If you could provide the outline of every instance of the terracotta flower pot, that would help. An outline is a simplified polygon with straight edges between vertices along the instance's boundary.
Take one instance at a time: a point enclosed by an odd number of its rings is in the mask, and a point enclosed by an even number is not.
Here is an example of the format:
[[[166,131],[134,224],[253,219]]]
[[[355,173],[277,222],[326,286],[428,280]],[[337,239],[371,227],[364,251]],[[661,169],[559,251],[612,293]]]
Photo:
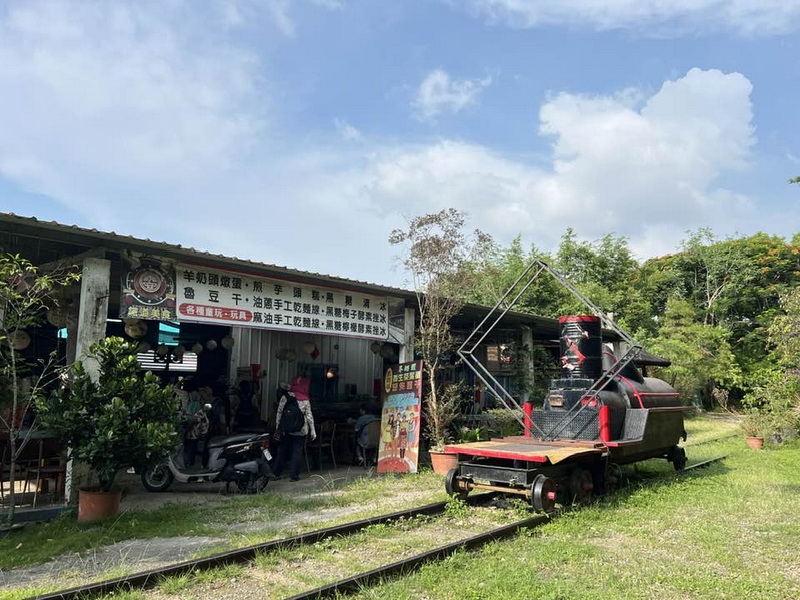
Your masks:
[[[753,437],[747,436],[746,441],[747,445],[752,449],[757,450],[761,449],[763,447],[764,439],[763,437]]]
[[[95,490],[84,490],[79,490],[78,517],[78,522],[90,522],[115,516],[119,513],[121,496],[121,490],[115,490],[107,492]]]
[[[434,472],[440,475],[446,475],[449,471],[457,466],[458,462],[458,454],[454,454],[435,451],[430,451],[430,455]]]

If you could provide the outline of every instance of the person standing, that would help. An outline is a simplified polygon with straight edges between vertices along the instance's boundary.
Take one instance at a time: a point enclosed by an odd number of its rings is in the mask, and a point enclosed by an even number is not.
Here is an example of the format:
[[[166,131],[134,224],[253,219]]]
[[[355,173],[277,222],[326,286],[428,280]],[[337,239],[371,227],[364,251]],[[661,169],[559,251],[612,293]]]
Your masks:
[[[281,394],[276,417],[277,428],[276,435],[279,445],[276,459],[273,469],[276,478],[280,476],[285,465],[288,461],[290,481],[298,481],[305,447],[306,436],[310,436],[312,441],[317,438],[307,388],[295,378],[287,392],[282,384]]]

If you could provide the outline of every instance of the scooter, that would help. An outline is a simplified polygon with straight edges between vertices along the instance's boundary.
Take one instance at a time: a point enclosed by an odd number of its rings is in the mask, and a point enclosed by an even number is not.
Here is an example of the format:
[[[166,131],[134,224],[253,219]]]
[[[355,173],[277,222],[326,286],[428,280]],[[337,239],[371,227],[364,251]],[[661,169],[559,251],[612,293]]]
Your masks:
[[[150,492],[162,492],[168,489],[174,480],[182,483],[226,481],[226,491],[230,491],[231,484],[235,484],[237,491],[244,493],[257,493],[262,491],[274,476],[268,463],[272,458],[269,448],[270,434],[244,433],[210,438],[207,442],[206,451],[208,458],[205,465],[200,469],[187,469],[184,464],[182,445],[169,457],[168,461],[144,470],[141,475],[142,484]]]

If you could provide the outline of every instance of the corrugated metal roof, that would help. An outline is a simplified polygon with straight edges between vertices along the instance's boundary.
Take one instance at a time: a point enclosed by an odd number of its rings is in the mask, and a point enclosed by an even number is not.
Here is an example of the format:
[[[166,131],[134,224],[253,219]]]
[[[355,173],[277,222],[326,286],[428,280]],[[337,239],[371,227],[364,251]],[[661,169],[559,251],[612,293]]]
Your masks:
[[[27,217],[10,213],[0,213],[0,222],[47,229],[51,231],[76,234],[97,240],[148,247],[152,250],[172,253],[188,257],[192,256],[222,262],[239,264],[243,266],[306,279],[323,280],[353,287],[365,288],[385,294],[406,298],[415,297],[414,291],[363,281],[344,278],[315,272],[292,269],[288,267],[248,260],[233,256],[227,256],[176,244],[144,238],[136,238],[130,235],[59,223],[55,221],[45,221],[32,217]]]

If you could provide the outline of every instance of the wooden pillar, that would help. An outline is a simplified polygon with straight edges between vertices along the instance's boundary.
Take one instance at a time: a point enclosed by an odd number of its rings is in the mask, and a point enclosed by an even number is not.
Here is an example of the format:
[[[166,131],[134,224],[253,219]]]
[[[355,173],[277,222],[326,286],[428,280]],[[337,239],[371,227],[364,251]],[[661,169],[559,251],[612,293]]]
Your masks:
[[[404,341],[400,346],[399,359],[399,363],[410,362],[414,360],[414,341],[416,314],[416,311],[413,307],[404,309]]]
[[[80,295],[78,305],[77,326],[74,330],[74,352],[75,360],[81,360],[89,376],[96,380],[99,374],[97,362],[88,356],[91,346],[105,337],[108,314],[108,302],[110,291],[110,261],[98,258],[84,258],[80,286]],[[68,503],[74,503],[77,499],[77,488],[87,482],[88,470],[82,465],[78,465],[70,458],[67,465],[65,483],[65,495]],[[73,332],[68,330],[68,335],[72,335]]]

